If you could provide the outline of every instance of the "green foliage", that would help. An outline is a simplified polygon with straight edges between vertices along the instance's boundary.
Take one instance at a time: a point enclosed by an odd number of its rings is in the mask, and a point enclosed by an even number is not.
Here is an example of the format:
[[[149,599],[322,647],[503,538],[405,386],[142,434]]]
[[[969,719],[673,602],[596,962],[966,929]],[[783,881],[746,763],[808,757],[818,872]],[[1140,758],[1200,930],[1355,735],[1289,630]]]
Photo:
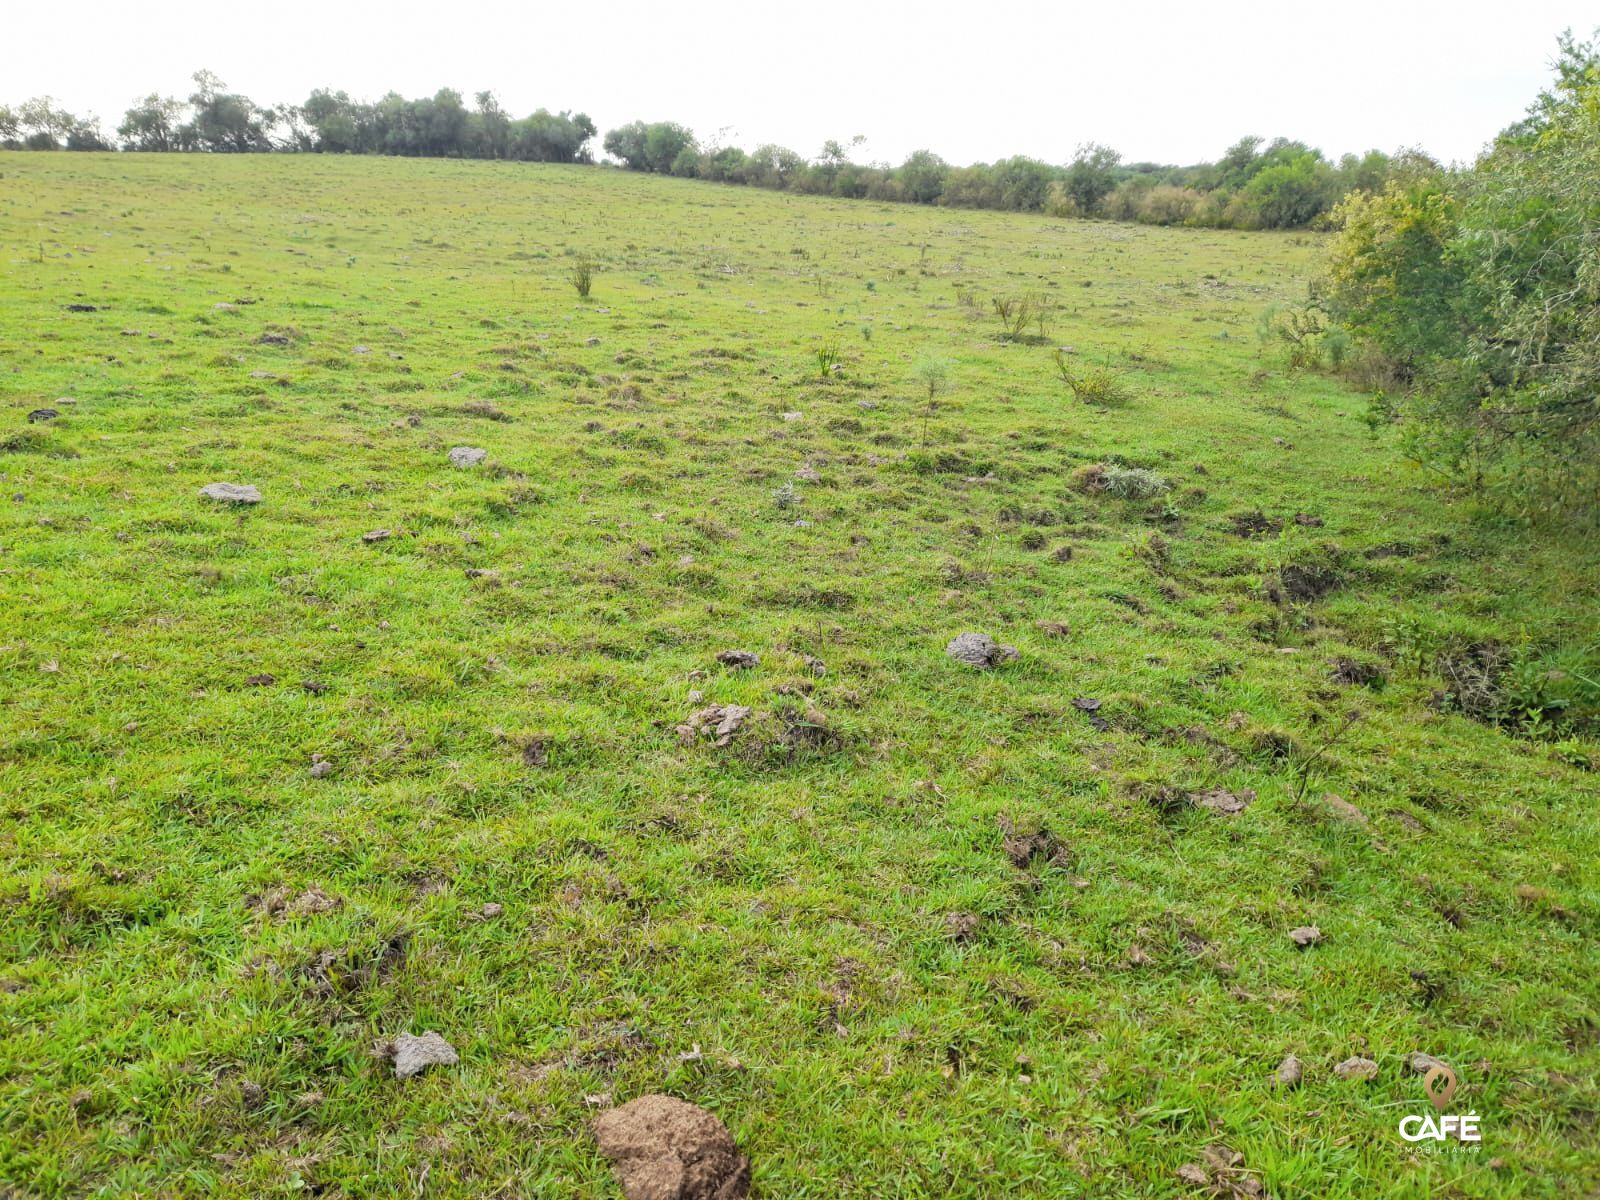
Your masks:
[[[1040,296],[1034,294],[995,296],[990,303],[1002,326],[1001,340],[1022,341],[1029,326],[1037,326],[1038,337],[1042,339],[1048,326],[1051,311],[1047,302]]]
[[[1159,473],[1143,468],[1107,465],[1100,474],[1098,490],[1114,498],[1140,500],[1157,496],[1170,490],[1170,483]]]
[[[1557,85],[1469,171],[1393,181],[1380,194],[1351,197],[1337,211],[1342,228],[1319,296],[1338,321],[1385,359],[1407,388],[1402,406],[1407,447],[1419,460],[1485,490],[1518,512],[1600,512],[1600,263],[1600,59],[1596,46],[1564,39]]]
[[[1315,369],[1328,365],[1336,371],[1342,366],[1349,352],[1349,333],[1341,327],[1329,324],[1323,311],[1316,304],[1306,303],[1283,308],[1271,306],[1264,310],[1258,321],[1257,336],[1264,346],[1284,350],[1287,367],[1292,371]]]
[[[1078,213],[1089,215],[1099,212],[1103,200],[1116,186],[1115,170],[1121,161],[1120,154],[1108,147],[1094,143],[1088,143],[1079,147],[1072,162],[1067,166],[1061,180],[1062,190],[1072,203]]]
[[[135,151],[168,152],[179,148],[178,131],[184,106],[177,99],[152,93],[127,111],[117,131],[123,142],[123,149]]]
[[[580,255],[571,270],[570,279],[578,296],[582,298],[589,298],[592,288],[594,269],[594,261],[586,255]]]
[[[1121,375],[1107,367],[1090,365],[1079,366],[1065,350],[1057,348],[1053,356],[1053,362],[1059,375],[1079,402],[1109,408],[1124,406],[1131,398],[1131,393]]]
[[[951,385],[950,376],[951,364],[948,359],[926,352],[918,356],[913,366],[912,379],[926,394],[926,405],[924,409],[921,440],[924,447],[928,444],[929,425],[934,412],[938,396],[948,391]]]
[[[602,148],[630,169],[665,174],[693,174],[690,164],[695,162],[695,141],[691,130],[672,122],[652,122],[636,121],[607,132]]]

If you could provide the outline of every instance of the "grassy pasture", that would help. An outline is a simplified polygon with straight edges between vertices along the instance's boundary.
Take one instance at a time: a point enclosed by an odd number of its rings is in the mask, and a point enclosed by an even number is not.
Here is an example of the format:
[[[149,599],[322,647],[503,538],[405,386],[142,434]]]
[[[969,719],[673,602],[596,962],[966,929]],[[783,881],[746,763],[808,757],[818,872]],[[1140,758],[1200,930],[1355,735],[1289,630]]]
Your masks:
[[[1365,401],[1328,377],[1290,374],[1254,337],[1261,309],[1299,295],[1319,253],[1312,237],[1157,229],[809,199],[589,169],[371,159],[5,154],[0,171],[0,1194],[27,1196],[615,1197],[584,1124],[606,1103],[667,1090],[718,1112],[753,1161],[758,1195],[784,1198],[1206,1195],[1177,1174],[1220,1143],[1242,1154],[1217,1195],[1582,1196],[1600,1187],[1596,777],[1538,742],[1440,708],[1439,654],[1453,645],[1594,640],[1600,547],[1502,525],[1432,490],[1360,421]],[[1399,1116],[1429,1110],[1410,1053],[1448,1060],[1485,1135],[1477,1153],[1399,1140]],[[456,1045],[461,1064],[397,1082],[373,1045],[432,1028]],[[1095,462],[1156,470],[1172,487],[1152,500],[1117,499],[1074,483]],[[1035,292],[1058,306],[1044,337],[1002,342],[990,298]],[[1105,410],[1074,401],[1051,358],[1117,372],[1132,398]],[[983,672],[947,659],[945,642],[970,629],[1016,646],[1020,659]],[[725,748],[674,727],[712,703],[754,710]],[[215,480],[257,485],[264,502],[234,509],[197,496]],[[920,357],[946,359],[950,388],[930,405],[911,374]],[[1007,855],[1005,825],[1054,840],[1020,866]],[[1333,1065],[1359,1054],[1379,1064],[1371,1082],[1337,1078]],[[1254,800],[1231,815],[1192,801],[1218,789]],[[1287,1053],[1305,1062],[1301,1087],[1272,1086]],[[580,255],[596,263],[587,301],[569,279]],[[717,663],[729,647],[762,655],[750,671]],[[1335,680],[1339,658],[1370,669],[1368,684]],[[454,446],[486,449],[478,467],[451,467]]]

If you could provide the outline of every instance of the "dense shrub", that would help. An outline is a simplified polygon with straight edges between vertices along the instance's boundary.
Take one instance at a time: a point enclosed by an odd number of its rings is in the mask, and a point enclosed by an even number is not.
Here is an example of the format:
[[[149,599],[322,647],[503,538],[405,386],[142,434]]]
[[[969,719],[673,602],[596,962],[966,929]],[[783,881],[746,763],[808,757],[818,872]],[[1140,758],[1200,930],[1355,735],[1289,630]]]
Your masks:
[[[1403,421],[1405,445],[1416,459],[1493,494],[1518,512],[1555,511],[1600,515],[1600,182],[1600,42],[1581,44],[1563,38],[1557,84],[1538,99],[1526,119],[1505,132],[1469,171],[1413,172],[1376,192],[1346,199],[1335,216],[1342,225],[1319,296],[1327,311],[1384,362],[1405,393],[1386,404]]]

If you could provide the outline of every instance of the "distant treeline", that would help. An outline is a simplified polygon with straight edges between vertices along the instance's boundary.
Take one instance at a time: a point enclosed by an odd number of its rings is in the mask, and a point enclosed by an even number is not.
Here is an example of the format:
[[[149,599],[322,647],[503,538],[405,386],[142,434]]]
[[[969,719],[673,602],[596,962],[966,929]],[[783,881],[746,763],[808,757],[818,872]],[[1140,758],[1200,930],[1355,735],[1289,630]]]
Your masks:
[[[1093,143],[1080,147],[1072,162],[1059,166],[1023,156],[958,168],[927,149],[915,152],[897,167],[851,163],[845,146],[830,140],[814,161],[781,146],[763,145],[750,154],[736,147],[700,146],[688,128],[671,122],[636,122],[607,132],[603,148],[630,169],[813,194],[972,208],[1040,212],[1059,217],[1102,217],[1155,224],[1277,229],[1311,226],[1350,192],[1380,190],[1391,177],[1438,166],[1419,152],[1348,154],[1336,163],[1302,142],[1248,137],[1235,143],[1218,162],[1182,167],[1146,163],[1124,164],[1116,151]]]
[[[314,91],[304,103],[262,106],[242,94],[230,92],[219,78],[202,70],[193,77],[197,89],[184,101],[151,93],[126,111],[113,145],[92,118],[81,118],[59,108],[50,97],[35,98],[13,108],[0,105],[0,147],[5,149],[239,153],[284,152],[375,154],[400,156],[474,158],[567,163],[592,161],[588,146],[598,129],[584,113],[538,111],[517,120],[504,111],[490,92],[478,92],[470,109],[459,92],[443,88],[430,98],[407,99],[393,92],[373,103],[352,100],[345,92]]]
[[[1348,154],[1335,163],[1302,142],[1244,137],[1215,162],[1181,167],[1146,163],[1124,164],[1116,151],[1088,143],[1064,166],[1020,156],[960,168],[923,149],[896,166],[854,164],[845,145],[829,140],[815,160],[774,144],[754,149],[699,144],[690,129],[674,122],[634,122],[606,133],[603,149],[629,169],[705,180],[840,197],[1137,221],[1152,224],[1272,229],[1317,225],[1348,193],[1380,191],[1389,180],[1438,167],[1419,152]],[[317,90],[304,103],[263,106],[230,90],[213,74],[201,70],[186,102],[152,93],[127,110],[112,142],[94,120],[63,111],[47,96],[0,109],[0,146],[6,149],[345,153],[589,163],[596,127],[586,114],[542,110],[515,120],[488,91],[477,93],[472,106],[450,88],[416,100],[392,93],[373,103],[353,100],[344,92]]]

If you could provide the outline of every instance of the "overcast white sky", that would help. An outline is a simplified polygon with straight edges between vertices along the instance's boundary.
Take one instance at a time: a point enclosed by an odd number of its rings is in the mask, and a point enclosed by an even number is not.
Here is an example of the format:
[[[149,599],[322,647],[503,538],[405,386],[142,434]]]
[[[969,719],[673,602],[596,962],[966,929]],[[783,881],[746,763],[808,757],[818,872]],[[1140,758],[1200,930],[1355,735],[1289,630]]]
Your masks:
[[[1341,0],[1337,3],[1063,0],[946,4],[925,0],[819,0],[782,4],[752,0],[620,0],[605,4],[527,0],[284,0],[247,4],[202,0],[82,0],[65,8],[18,1],[0,22],[9,49],[0,79],[0,103],[48,93],[75,111],[95,111],[111,131],[132,98],[153,91],[186,96],[191,72],[204,66],[259,102],[300,101],[316,86],[329,86],[369,100],[392,88],[412,97],[451,85],[466,94],[489,87],[517,116],[540,106],[586,110],[603,130],[635,118],[680,120],[702,136],[747,146],[771,140],[813,156],[825,138],[867,135],[857,161],[894,160],[925,146],[960,164],[1019,153],[1062,162],[1085,140],[1109,143],[1131,161],[1191,162],[1215,157],[1245,133],[1300,138],[1330,153],[1418,145],[1445,159],[1468,159],[1520,113],[1547,79],[1557,33],[1569,26],[1586,36],[1600,20],[1595,0]]]

